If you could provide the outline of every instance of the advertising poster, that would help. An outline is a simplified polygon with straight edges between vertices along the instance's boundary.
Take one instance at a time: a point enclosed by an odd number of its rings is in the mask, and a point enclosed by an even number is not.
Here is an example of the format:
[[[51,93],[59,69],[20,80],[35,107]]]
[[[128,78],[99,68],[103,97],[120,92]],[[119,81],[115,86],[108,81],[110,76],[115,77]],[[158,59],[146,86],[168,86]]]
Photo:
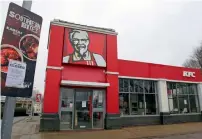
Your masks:
[[[10,3],[8,10],[7,16],[1,43],[1,95],[5,96],[20,97],[31,97],[33,88],[33,86],[35,71],[36,64],[38,52],[40,34],[42,25],[42,17],[36,14],[13,3]],[[11,60],[13,60],[18,61],[25,64],[26,66],[26,71],[24,79],[24,83],[21,86],[21,88],[14,87],[10,87],[6,86],[6,78],[7,78],[9,62]]]
[[[102,67],[106,67],[106,35],[104,34],[97,33],[85,31],[83,30],[79,30],[67,28],[65,30],[64,46],[63,51],[63,63],[78,64],[82,65],[95,66]]]

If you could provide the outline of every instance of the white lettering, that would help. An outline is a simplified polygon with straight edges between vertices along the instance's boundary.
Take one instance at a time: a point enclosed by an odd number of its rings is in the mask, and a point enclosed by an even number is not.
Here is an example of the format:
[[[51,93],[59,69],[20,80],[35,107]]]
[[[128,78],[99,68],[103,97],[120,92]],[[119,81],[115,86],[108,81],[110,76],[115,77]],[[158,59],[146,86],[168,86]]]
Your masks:
[[[16,14],[15,17],[16,20],[18,20],[22,21],[19,14]]]
[[[183,71],[183,76],[186,77],[195,77],[195,72]]]
[[[12,11],[10,11],[9,16],[13,18],[14,16],[15,18],[15,13]]]
[[[17,20],[22,22],[21,25],[21,27],[29,30],[35,33],[39,33],[39,31],[41,27],[39,24],[40,23],[35,22],[29,19],[31,18],[27,17],[29,16],[21,15],[12,11],[11,12],[10,10],[9,15],[11,18],[15,18]]]

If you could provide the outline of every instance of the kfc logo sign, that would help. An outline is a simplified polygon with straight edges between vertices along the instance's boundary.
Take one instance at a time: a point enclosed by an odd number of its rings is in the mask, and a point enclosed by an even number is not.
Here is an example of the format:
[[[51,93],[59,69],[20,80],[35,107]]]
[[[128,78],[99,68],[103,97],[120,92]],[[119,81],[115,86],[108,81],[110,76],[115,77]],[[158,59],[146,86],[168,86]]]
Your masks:
[[[183,71],[183,76],[186,77],[195,77],[195,72]]]
[[[70,29],[66,28],[65,33],[64,45],[63,52],[63,63],[77,64],[93,66],[106,67],[106,35],[101,34],[97,33],[89,32],[81,30]]]
[[[41,94],[36,94],[36,102],[41,102]]]

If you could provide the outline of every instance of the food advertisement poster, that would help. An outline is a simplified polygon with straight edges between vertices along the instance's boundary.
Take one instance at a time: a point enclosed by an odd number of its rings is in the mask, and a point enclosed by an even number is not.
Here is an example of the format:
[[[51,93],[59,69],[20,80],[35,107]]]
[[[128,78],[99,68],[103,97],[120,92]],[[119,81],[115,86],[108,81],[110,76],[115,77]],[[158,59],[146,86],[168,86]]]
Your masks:
[[[1,95],[5,96],[18,97],[31,97],[33,88],[33,86],[35,71],[36,64],[38,52],[40,34],[42,25],[42,17],[36,14],[13,3],[10,3],[8,10],[7,16],[1,43]],[[5,85],[8,71],[9,61],[10,61],[13,60],[21,62],[25,64],[26,64],[26,71],[24,81],[21,88],[12,87],[8,87]]]

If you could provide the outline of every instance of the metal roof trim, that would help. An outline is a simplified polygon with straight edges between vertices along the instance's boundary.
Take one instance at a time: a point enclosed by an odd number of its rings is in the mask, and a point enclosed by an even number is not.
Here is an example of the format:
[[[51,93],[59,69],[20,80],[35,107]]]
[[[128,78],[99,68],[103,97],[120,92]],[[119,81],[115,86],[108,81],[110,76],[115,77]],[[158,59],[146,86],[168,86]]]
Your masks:
[[[117,35],[119,34],[113,29],[103,28],[91,26],[83,25],[69,22],[56,19],[55,18],[52,22],[51,20],[51,24],[54,25],[62,26],[72,28],[84,30],[89,31],[100,33],[106,34]]]

